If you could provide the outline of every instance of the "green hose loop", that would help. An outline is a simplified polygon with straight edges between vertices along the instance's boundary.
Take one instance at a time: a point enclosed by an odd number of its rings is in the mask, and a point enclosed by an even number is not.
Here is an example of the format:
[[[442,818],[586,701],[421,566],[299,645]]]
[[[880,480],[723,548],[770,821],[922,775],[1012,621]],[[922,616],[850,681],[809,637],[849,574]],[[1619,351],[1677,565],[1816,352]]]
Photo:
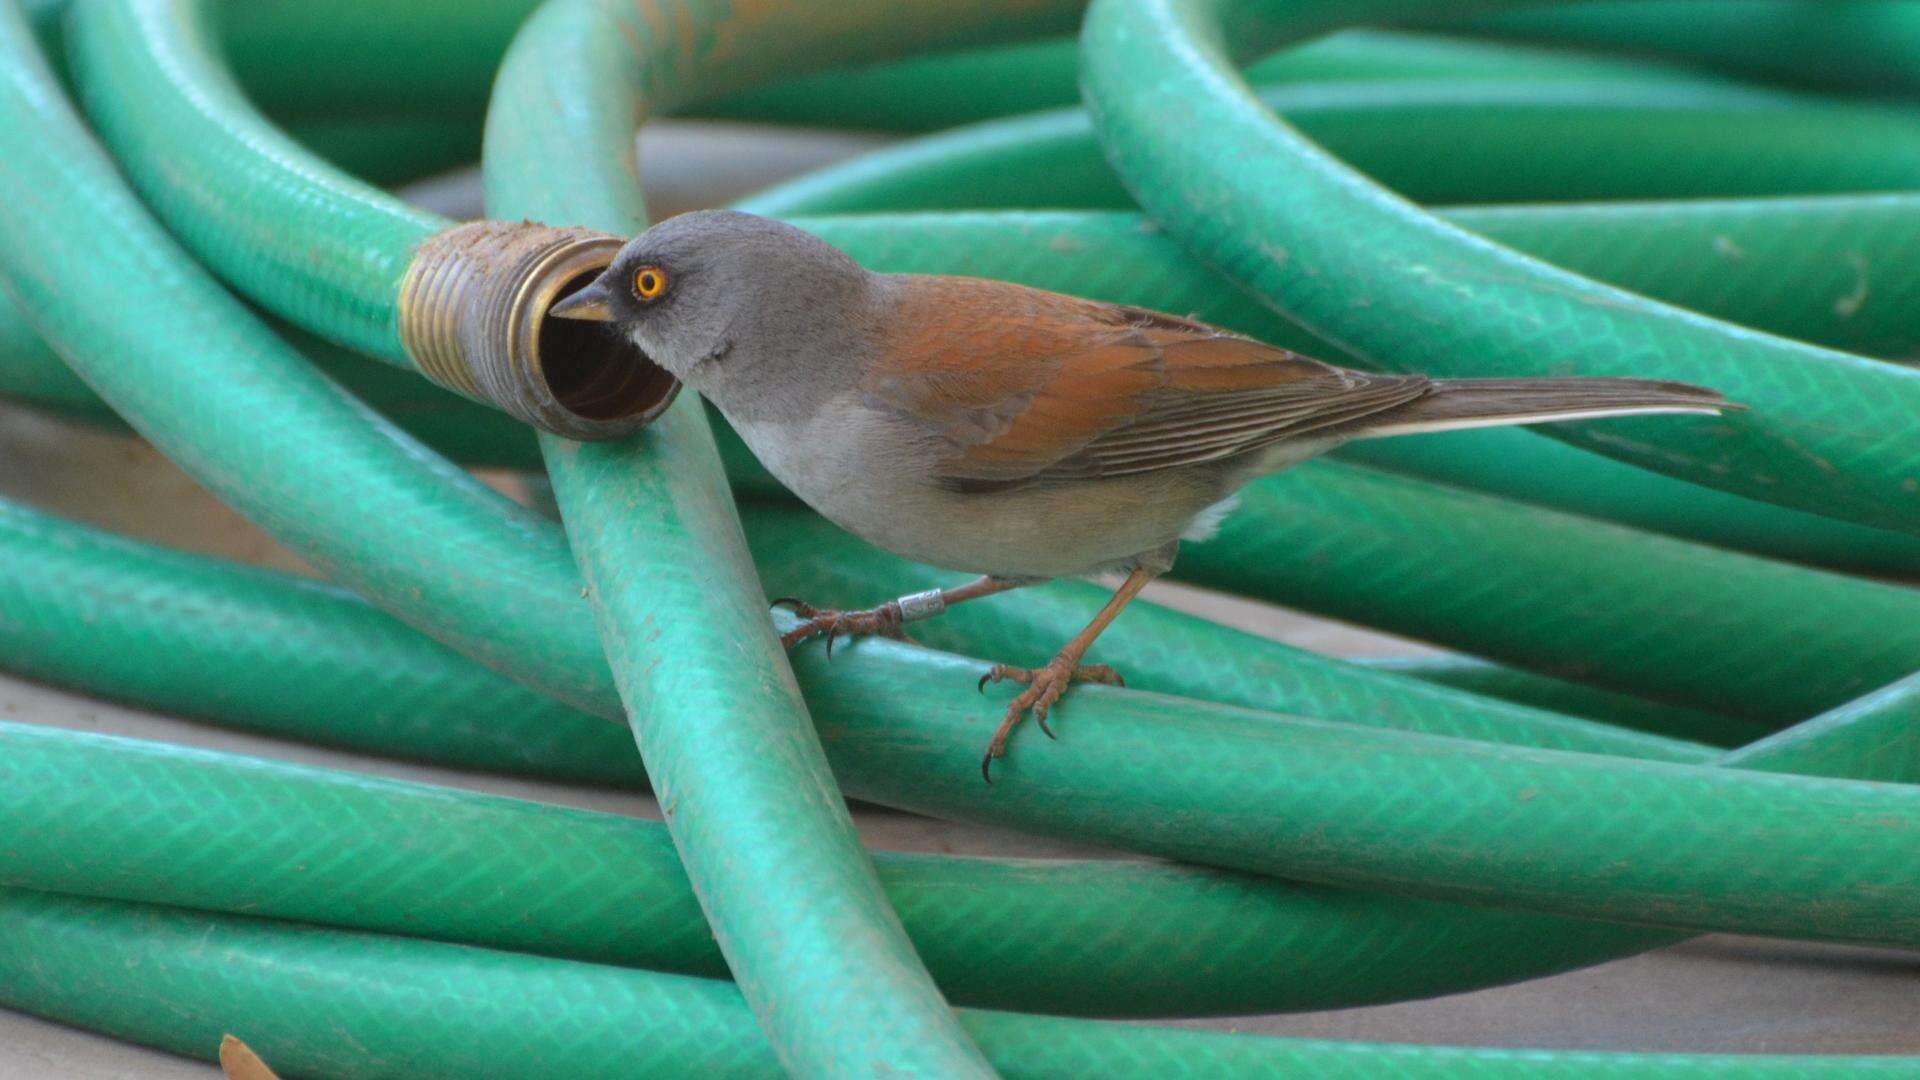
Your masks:
[[[1920,669],[1919,595],[1911,589],[1724,552],[1471,492],[1451,490],[1334,461],[1318,461],[1243,489],[1243,514],[1231,515],[1213,541],[1185,546],[1180,577],[1450,645],[1500,662],[1662,700],[1781,723],[1811,715]],[[1813,641],[1826,660],[1802,650]]]
[[[1456,225],[1609,283],[1759,329],[1900,361],[1920,354],[1920,339],[1908,312],[1918,287],[1898,271],[1915,241],[1915,194],[1883,194],[1591,204],[1442,207],[1434,211]],[[984,123],[891,146],[769,189],[737,204],[742,209],[777,216],[989,206],[1003,209],[1044,201],[1045,207],[1130,205],[1100,153],[1083,111],[1063,110]],[[1497,109],[1487,116],[1464,89],[1453,107],[1422,114],[1398,84],[1384,84],[1334,110],[1290,109],[1288,116],[1335,150],[1369,154],[1370,175],[1398,175],[1418,188],[1435,155],[1423,142],[1364,144],[1349,129],[1420,127],[1445,144],[1474,140],[1476,128],[1495,127],[1515,116]],[[1462,188],[1533,187],[1540,154],[1518,156],[1510,146],[1448,159]],[[1656,162],[1625,156],[1607,166],[1625,192],[1671,181],[1668,166],[1687,163],[1699,137],[1663,142]],[[1555,167],[1576,167],[1600,152],[1574,109],[1556,132]],[[1554,84],[1496,84],[1512,108]],[[1045,167],[1050,181],[1043,194],[1016,181],[1026,167]],[[1268,101],[1312,100],[1297,86],[1270,89]],[[1633,94],[1651,94],[1657,87],[1634,84]],[[1322,342],[1321,350],[1340,356],[1340,347]],[[1292,327],[1267,311],[1265,321]],[[1751,144],[1732,157],[1747,161]]]
[[[616,727],[572,709],[461,657],[331,584],[158,548],[0,501],[0,653],[9,672],[154,709],[263,732],[398,757],[592,783],[637,783],[641,773],[629,737]]]
[[[1554,425],[1553,432],[1595,450],[1700,483],[1770,501],[1904,531],[1920,531],[1920,452],[1888,437],[1920,410],[1920,373],[1721,324],[1577,277],[1440,222],[1350,170],[1263,109],[1233,71],[1221,34],[1223,3],[1098,3],[1090,9],[1082,40],[1084,75],[1096,129],[1114,165],[1142,205],[1192,249],[1292,317],[1379,364],[1443,375],[1606,374],[1666,377],[1713,385],[1751,410],[1723,417]],[[1234,6],[1237,48],[1244,54],[1322,32],[1343,18],[1331,5],[1297,5],[1282,15],[1255,4]],[[1376,8],[1372,17],[1410,16],[1435,7],[1410,1]]]
[[[519,609],[515,611],[516,619],[516,625],[520,625],[524,626],[529,625],[540,626],[540,621],[538,621],[538,607],[526,607],[526,609]],[[339,438],[331,438],[328,441],[328,446],[347,446],[351,440],[344,430],[337,432]],[[336,451],[336,456],[332,462],[332,468],[337,475],[340,475],[340,465],[347,462]],[[515,578],[511,577],[504,577],[492,583],[499,588],[506,588],[512,584]],[[353,515],[356,521],[382,521],[382,515],[372,515],[371,519],[365,515]],[[118,367],[113,367],[109,373],[120,373],[124,376],[129,370],[124,362]],[[259,484],[259,490],[267,490],[267,492],[273,492],[273,487],[268,484]],[[220,382],[216,382],[209,389],[209,394],[216,396],[215,391]],[[81,188],[82,184],[64,184],[69,188]],[[247,409],[234,409],[238,415],[244,415]],[[54,188],[61,188],[61,184],[49,184]],[[565,592],[572,595],[572,588],[566,588]],[[131,229],[127,229],[126,234],[133,234]],[[467,572],[468,567],[463,567],[463,573]],[[597,646],[586,646],[586,648],[597,648]],[[96,204],[100,204],[100,200],[96,199]],[[583,631],[587,626],[582,626]],[[588,642],[591,642],[591,638],[588,638]]]
[[[1919,730],[1914,721],[1920,706],[1920,674],[1892,684],[1764,740],[1754,742],[1722,757],[1722,764],[1770,770],[1787,761],[1795,773],[1912,783],[1912,767],[1920,758]]]
[[[152,221],[62,101],[26,40],[11,37],[4,66],[13,119],[0,134],[9,160],[0,243],[8,285],[43,337],[121,415],[190,473],[333,578],[389,600],[404,618],[509,672],[540,671],[538,685],[565,700],[614,713],[613,691],[558,529],[504,499],[397,431],[320,375],[197,267]],[[555,606],[571,610],[576,633],[556,641],[518,635],[513,628]],[[515,619],[488,613],[491,588],[515,590]],[[111,306],[92,297],[103,272],[118,285]],[[177,350],[191,349],[195,364],[179,364]],[[108,10],[108,6],[84,5],[75,15]],[[480,551],[494,552],[483,568],[474,563]],[[422,533],[442,538],[423,546]]]
[[[612,727],[549,703],[400,628],[339,589],[262,570],[228,570],[218,561],[153,548],[0,502],[0,611],[5,613],[6,666],[11,670],[98,694],[238,725],[365,748],[385,754],[607,782],[634,780],[633,760]],[[1367,725],[1533,746],[1687,762],[1709,757],[1708,749],[1428,686],[1246,635],[1144,602],[1133,620],[1114,628],[1113,648],[1141,688]],[[849,548],[818,517],[783,506],[748,505],[745,515],[758,545],[787,557],[767,564],[793,581],[812,581],[830,601],[938,581],[938,574],[871,549]],[[978,604],[921,635],[927,643],[963,653],[1010,646],[1036,650],[1070,632],[1099,594],[1091,586],[1063,582],[1034,590],[1020,605]],[[88,658],[102,650],[123,662],[106,665]],[[1174,642],[1185,659],[1170,664],[1165,656]],[[1636,700],[1614,708],[1645,710]]]
[[[783,1063],[795,1075],[996,1075],[954,1018],[916,953],[863,851],[771,628],[702,410],[689,401],[631,447],[584,447],[547,437],[543,449],[631,724],[681,857],[731,970]],[[644,227],[631,130],[634,119],[714,82],[739,47],[734,35],[762,35],[797,62],[835,37],[800,8],[768,9],[747,20],[721,5],[684,7],[700,45],[664,31],[639,13],[585,0],[560,0],[541,9],[515,39],[496,82],[485,155],[489,209],[497,215],[586,223],[624,234]],[[625,192],[554,178],[544,147],[621,172]],[[913,33],[912,9],[874,5],[863,20]],[[550,104],[556,94],[587,120],[584,131],[555,130]],[[955,12],[957,25],[989,25],[996,5],[980,3],[978,12]],[[751,641],[762,663],[739,656]]]
[[[1329,777],[1339,756],[1366,745],[1381,782],[1397,786],[1411,781],[1405,767],[1393,763],[1417,761],[1423,753],[1400,742],[1415,736],[1380,737],[1357,729],[1343,729],[1331,743],[1318,737],[1337,728],[1267,716],[1248,726],[1255,714],[1208,707],[1205,724],[1192,725],[1202,711],[1195,705],[1184,714],[1169,714],[1152,695],[1110,693],[1113,703],[1096,714],[1076,703],[1075,716],[1084,713],[1101,726],[1098,739],[1072,755],[1053,755],[1009,764],[1028,772],[1037,768],[1035,785],[1021,787],[1028,794],[999,799],[983,813],[996,818],[1026,800],[1049,801],[1063,791],[1078,791],[1076,776],[1101,774],[1139,751],[1127,741],[1152,733],[1151,767],[1178,776],[1183,769],[1206,775],[1214,758],[1266,762],[1260,768],[1235,770],[1263,785],[1275,784],[1293,790],[1295,770],[1307,777]],[[842,772],[857,793],[891,803],[952,799],[951,758],[969,747],[956,734],[972,722],[972,712],[964,701],[934,709],[928,692],[953,675],[953,661],[882,643],[861,643],[835,666],[811,655],[803,668],[812,695],[834,720],[830,729]],[[1250,818],[1254,811],[1280,813],[1264,787],[1239,793],[1239,813],[1197,832],[1206,848],[1180,847],[1194,840],[1165,832],[1166,818],[1099,803],[1082,793],[1082,799],[1100,820],[1080,825],[1072,813],[1061,827],[1084,827],[1083,834],[1140,845],[1148,850],[1271,867],[1270,859],[1290,841]],[[1462,749],[1451,773],[1455,785],[1469,784],[1468,764],[1479,760],[1492,779],[1514,769],[1547,769],[1515,790],[1540,782],[1546,791],[1622,790],[1623,778],[1593,789],[1550,779],[1568,769],[1598,769],[1632,775],[1632,782],[1661,786],[1683,782],[1603,758],[1517,749],[1468,753]],[[915,701],[934,735],[944,731],[956,737],[940,739],[902,730],[895,719]],[[1330,827],[1327,819],[1342,820],[1340,807],[1296,811],[1293,821],[1310,832]],[[1581,819],[1591,827],[1660,802],[1649,797],[1628,808],[1584,808]],[[1524,864],[1542,856],[1495,845],[1467,845],[1476,857],[1513,858]],[[1868,858],[1846,847],[1847,828],[1834,827],[1824,841],[1837,858]],[[1699,831],[1712,831],[1710,822],[1690,823],[1695,840],[1661,839],[1661,850],[1673,851],[1701,841]],[[1302,798],[1329,799],[1320,783],[1341,787],[1332,778],[1298,782]],[[1778,857],[1799,857],[1782,833],[1763,846]],[[1148,804],[1187,799],[1184,789],[1202,790],[1194,785],[1172,785],[1182,789],[1145,800]],[[1793,793],[1777,795],[1776,814],[1792,819]],[[1158,713],[1138,735],[1129,735],[1140,709]],[[1704,805],[1726,805],[1733,814],[1738,793],[1726,793]],[[1711,874],[1711,859],[1691,863],[1686,874]],[[1192,821],[1204,810],[1184,805],[1175,821]],[[1732,820],[1755,825],[1775,817],[1747,818],[1735,813]],[[939,767],[920,770],[911,763],[936,759]],[[1413,827],[1446,827],[1446,818]],[[864,748],[864,752],[839,757],[846,748]],[[1451,812],[1459,815],[1472,802],[1467,799]],[[1551,813],[1551,799],[1536,811]],[[1504,843],[1516,843],[1517,828]],[[174,816],[161,814],[155,820],[170,821]],[[1624,895],[1609,902],[1631,903]],[[1883,888],[1898,878],[1886,877]],[[1714,918],[1727,914],[1716,907]],[[969,816],[984,812],[970,807]]]
[[[75,4],[69,19],[68,42],[84,105],[147,202],[166,217],[179,240],[226,280],[259,283],[248,295],[262,306],[337,343],[395,363],[411,362],[400,345],[395,299],[414,248],[445,225],[438,217],[377,193],[313,157],[285,134],[258,119],[240,87],[216,58],[202,2],[174,0],[161,3]],[[270,177],[277,171],[295,180],[255,184],[244,202],[226,197],[232,174],[242,168]],[[120,36],[149,39],[157,46],[153,51],[116,50],[109,61],[103,52]],[[263,221],[275,222],[274,245],[251,243]],[[191,156],[176,153],[184,139],[196,148]],[[268,283],[301,282],[304,289]],[[186,94],[160,88],[193,88]]]
[[[1718,81],[1609,77],[1592,80],[1378,80],[1264,85],[1258,98],[1328,152],[1404,198],[1423,204],[1511,203],[1597,199],[1663,199],[1903,191],[1920,167],[1920,142],[1907,115],[1890,108],[1832,102]],[[765,215],[949,208],[1131,208],[1132,200],[1099,153],[1084,111],[1068,108],[995,121],[929,136],[818,172],[741,207]],[[1046,186],[1020,182],[1044,172]]]
[[[411,633],[337,586],[155,548],[0,501],[0,654],[10,672],[101,696],[236,727],[397,757],[575,781],[632,784],[641,778],[630,738],[612,726],[559,705]],[[1260,659],[1246,672],[1218,662],[1198,671],[1142,658],[1135,683],[1166,692],[1192,692],[1210,680],[1246,690],[1234,703],[1442,733],[1691,761],[1700,753],[1470,698],[1400,689],[1396,680],[1373,680],[1351,665],[1232,635],[1238,654]],[[1767,729],[1622,698],[1457,657],[1424,662],[1374,661],[1369,667],[1560,712],[1729,744],[1759,738]],[[776,547],[811,547],[809,560],[833,569],[820,583],[823,599],[876,594],[911,579],[912,565],[884,556],[862,561],[831,559],[818,522],[786,508],[749,507],[755,535]],[[1055,632],[1051,622],[1008,620],[1000,607],[928,642],[963,653],[1010,632],[1038,640]],[[1048,618],[1069,624],[1086,606],[1079,586],[1036,594]],[[1152,632],[1192,635],[1198,622],[1143,602],[1138,615]]]
[[[26,842],[8,863],[8,882],[406,932],[591,958],[660,963],[676,969],[710,970],[715,958],[658,827],[630,820],[110,737],[2,726],[10,833]],[[1417,912],[1418,902],[1383,899],[1372,906],[1356,895],[1192,876],[1192,871],[1086,864],[1008,864],[1003,872],[987,861],[899,857],[882,865],[911,925],[939,928],[925,943],[971,987],[968,970],[1006,977],[982,995],[1028,1001],[1062,975],[1113,962],[1118,982],[1090,1000],[1114,1001],[1126,986],[1154,995],[1195,972],[1186,949],[1208,956],[1214,930],[1273,950],[1279,982],[1293,989],[1265,999],[1300,1007],[1367,986],[1405,986],[1411,941],[1434,951],[1437,972],[1458,980],[1463,955],[1491,961],[1499,950],[1446,951],[1473,922],[1496,926],[1504,916],[1464,909],[1457,929],[1429,916],[1418,933],[1389,931],[1394,920]],[[1807,726],[1801,745],[1740,754],[1755,768],[1782,767],[1844,745],[1891,765],[1889,738],[1911,728],[1916,695],[1910,688]],[[1524,932],[1510,925],[1531,961],[1565,957],[1582,933]],[[1140,959],[1118,964],[1108,932],[1134,918],[1147,920],[1121,939],[1169,969],[1157,978],[1140,971]],[[409,873],[396,876],[360,854],[371,850],[405,862]],[[336,841],[340,822],[352,821],[357,844],[346,850]],[[1204,1002],[1236,1000],[1216,985],[1194,990]],[[80,862],[65,856],[79,845],[103,856]],[[1028,984],[1023,977],[1035,949],[1045,957]],[[1909,754],[1889,779],[1912,780]],[[1036,919],[1056,904],[1065,906],[1058,923]],[[1182,875],[1199,891],[1179,904]],[[1101,876],[1128,881],[1124,888],[1099,889]],[[175,873],[184,859],[206,868],[195,874]],[[991,927],[998,913],[1013,916],[1014,927]],[[479,872],[496,863],[512,869],[504,876]],[[976,885],[956,888],[972,867]],[[1314,964],[1323,957],[1331,966],[1316,978]],[[981,942],[966,936],[979,923]]]
[[[211,1058],[222,1036],[236,1028],[267,1061],[296,1075],[414,1080],[487,1076],[513,1080],[647,1076],[774,1077],[781,1071],[732,986],[718,982],[439,944],[8,890],[0,896],[0,1001],[186,1054]],[[1808,1078],[1915,1075],[1915,1059],[1896,1057],[1626,1054],[1336,1043],[1092,1023],[1044,1017],[972,1012],[963,1019],[988,1056],[1012,1078],[1294,1077],[1369,1078],[1388,1073],[1413,1080],[1535,1078]],[[130,967],[142,975],[111,995],[85,995],[74,988],[123,983]]]
[[[0,817],[27,837],[0,870],[0,881],[37,889],[270,917],[715,977],[727,970],[666,831],[652,822],[133,740],[0,724],[1,771],[16,786]],[[1519,912],[1491,911],[1166,864],[978,859],[878,853],[878,871],[927,962],[956,1001],[1075,1015],[1134,1016],[1205,1015],[1336,1007],[1448,992],[1578,967],[1670,940],[1665,932],[1586,924]],[[82,861],[64,855],[83,842],[100,857]]]
[[[1077,43],[1069,37],[910,59],[880,66],[836,70],[805,76],[699,106],[697,115],[805,125],[919,133],[976,122],[989,117],[1054,108],[1079,102]],[[1595,79],[1611,77],[1643,83],[1660,72],[1652,65],[1611,58],[1402,32],[1358,30],[1339,34],[1259,60],[1247,70],[1256,83],[1394,79]],[[1668,73],[1696,83],[1699,77],[1672,68]]]
[[[1399,674],[1475,694],[1571,716],[1596,720],[1636,730],[1696,741],[1723,748],[1743,745],[1766,735],[1768,726],[1732,717],[1653,702],[1455,654],[1417,656],[1381,656],[1357,658],[1355,662],[1373,670]]]
[[[1920,89],[1912,58],[1920,52],[1920,15],[1911,4],[1890,0],[1834,5],[1775,4],[1761,0],[1735,0],[1729,3],[1691,5],[1639,2],[1582,5],[1556,11],[1517,11],[1477,17],[1464,27],[1454,24],[1450,28],[1507,40],[1542,41],[1681,60],[1689,64],[1789,84],[1867,94],[1911,96]]]

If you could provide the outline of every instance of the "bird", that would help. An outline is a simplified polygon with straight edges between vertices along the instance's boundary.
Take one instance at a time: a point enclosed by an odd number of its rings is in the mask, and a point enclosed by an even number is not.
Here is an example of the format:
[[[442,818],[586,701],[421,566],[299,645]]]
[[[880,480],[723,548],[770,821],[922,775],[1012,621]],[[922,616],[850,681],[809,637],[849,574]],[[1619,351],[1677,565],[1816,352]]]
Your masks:
[[[1658,413],[1715,414],[1738,406],[1711,390],[1683,383],[1627,378],[1444,379],[1346,369],[1191,319],[983,278],[871,272],[826,241],[784,222],[736,211],[706,209],[666,219],[626,242],[595,279],[549,308],[550,316],[602,322],[717,408],[766,468],[812,510],[897,556],[978,577],[967,584],[906,595],[864,610],[824,610],[787,598],[803,622],[782,636],[787,648],[816,635],[872,634],[900,637],[904,626],[960,603],[1056,578],[1124,572],[1124,580],[1088,625],[1039,668],[993,664],[979,681],[1023,683],[988,742],[981,769],[988,782],[1014,728],[1029,712],[1049,737],[1048,711],[1074,683],[1125,684],[1110,666],[1084,662],[1095,639],[1149,582],[1172,567],[1182,539],[1198,538],[1228,510],[1239,487],[1354,440],[1434,431]]]

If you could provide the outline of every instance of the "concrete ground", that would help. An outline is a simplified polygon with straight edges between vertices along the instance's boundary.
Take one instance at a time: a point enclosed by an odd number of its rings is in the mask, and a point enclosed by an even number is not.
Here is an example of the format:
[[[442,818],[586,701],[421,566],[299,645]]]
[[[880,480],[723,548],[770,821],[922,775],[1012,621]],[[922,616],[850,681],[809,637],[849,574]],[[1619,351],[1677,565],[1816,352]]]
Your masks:
[[[1920,1053],[1920,961],[1903,953],[1717,936],[1578,972],[1515,986],[1433,1000],[1343,1011],[1203,1022],[1222,1029],[1354,1040],[1521,1047],[1791,1053]],[[139,443],[0,406],[0,495],[165,543],[297,570],[301,564]],[[634,795],[406,765],[251,736],[135,711],[0,676],[0,717],[201,745],[642,816],[659,816],[651,801]],[[667,128],[646,154],[656,211],[726,198],[712,184],[718,175],[743,192],[774,176],[865,145],[864,140],[783,140],[706,132],[692,138]],[[0,1078],[201,1078],[216,1075],[213,1067],[0,1010]],[[1306,647],[1342,655],[1402,653],[1421,647],[1270,607],[1172,586],[1156,586],[1150,597]],[[1045,856],[1085,853],[1057,842],[861,807],[856,818],[873,846],[924,851]],[[423,199],[453,213],[472,204],[472,179],[458,179],[422,192]]]

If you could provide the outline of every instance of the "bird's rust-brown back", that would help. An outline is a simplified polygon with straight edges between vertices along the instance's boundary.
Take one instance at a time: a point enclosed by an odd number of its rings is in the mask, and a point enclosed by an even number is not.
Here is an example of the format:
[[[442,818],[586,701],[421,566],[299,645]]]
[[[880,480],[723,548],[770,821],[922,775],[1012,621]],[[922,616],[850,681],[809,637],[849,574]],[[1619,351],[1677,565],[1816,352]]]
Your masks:
[[[1420,376],[1375,375],[1339,368],[1191,320],[983,279],[900,275],[895,328],[862,385],[870,404],[925,427],[931,436],[952,445],[952,457],[942,464],[943,479],[960,489],[990,488],[1053,479],[1083,479],[1190,465],[1251,452],[1282,437],[1317,430],[1406,402],[1424,393],[1428,382]]]

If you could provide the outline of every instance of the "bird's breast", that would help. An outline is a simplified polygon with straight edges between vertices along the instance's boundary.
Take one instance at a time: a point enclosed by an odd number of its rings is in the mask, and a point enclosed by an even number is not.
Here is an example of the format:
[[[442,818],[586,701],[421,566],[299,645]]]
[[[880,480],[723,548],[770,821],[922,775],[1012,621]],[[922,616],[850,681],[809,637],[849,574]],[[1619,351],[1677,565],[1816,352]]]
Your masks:
[[[885,415],[851,400],[836,400],[799,423],[739,421],[735,428],[770,472],[817,512],[871,543],[912,560],[968,573],[1037,578],[1082,575],[1117,565],[1180,536],[1193,517],[1225,494],[1209,475],[1168,472],[1111,480],[1034,486],[982,493],[957,492],[938,479],[940,456]]]

